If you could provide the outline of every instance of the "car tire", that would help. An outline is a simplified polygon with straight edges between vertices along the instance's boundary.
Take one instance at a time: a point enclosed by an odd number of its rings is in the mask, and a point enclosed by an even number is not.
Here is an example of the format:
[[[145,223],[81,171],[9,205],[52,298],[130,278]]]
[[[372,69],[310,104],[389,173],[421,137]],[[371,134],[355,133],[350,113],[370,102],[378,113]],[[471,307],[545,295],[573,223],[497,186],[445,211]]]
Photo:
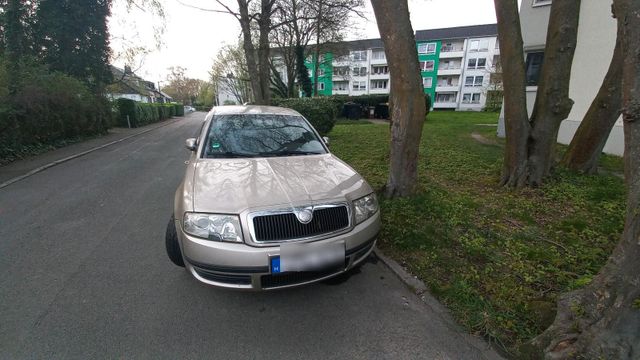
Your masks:
[[[181,267],[185,267],[185,266],[178,240],[177,235],[174,216],[172,216],[167,226],[166,233],[165,244],[166,242],[166,251],[169,258],[174,264]]]

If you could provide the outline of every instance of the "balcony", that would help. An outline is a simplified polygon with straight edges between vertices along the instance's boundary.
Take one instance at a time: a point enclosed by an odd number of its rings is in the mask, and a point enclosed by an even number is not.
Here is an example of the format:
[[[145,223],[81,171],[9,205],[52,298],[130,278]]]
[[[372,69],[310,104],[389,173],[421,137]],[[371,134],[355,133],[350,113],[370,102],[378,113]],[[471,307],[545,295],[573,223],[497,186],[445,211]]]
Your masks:
[[[370,90],[370,94],[389,94],[389,88],[371,88]]]
[[[389,73],[384,73],[376,74],[372,72],[371,74],[370,72],[370,79],[375,80],[379,79],[383,80],[391,78],[390,77]]]
[[[370,62],[373,65],[387,65],[387,61],[386,57],[381,57],[383,58],[372,58]]]
[[[459,84],[441,84],[443,85],[438,84],[436,87],[436,92],[455,92],[459,91]]]
[[[461,67],[450,67],[446,68],[439,68],[437,74],[438,76],[443,75],[460,75],[462,70]]]
[[[462,58],[464,55],[464,50],[462,46],[442,46],[440,54],[440,58]]]
[[[454,102],[449,101],[445,102],[440,102],[436,101],[433,105],[434,108],[447,109],[453,109],[457,108],[457,102],[454,101]]]

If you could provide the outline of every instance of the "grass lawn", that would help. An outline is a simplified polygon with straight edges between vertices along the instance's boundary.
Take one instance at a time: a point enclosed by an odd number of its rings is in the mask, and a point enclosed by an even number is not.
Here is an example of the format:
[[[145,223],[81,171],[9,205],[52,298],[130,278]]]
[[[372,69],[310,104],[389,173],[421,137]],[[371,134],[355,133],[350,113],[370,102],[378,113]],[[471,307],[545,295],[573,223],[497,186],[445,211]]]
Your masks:
[[[607,174],[589,176],[575,174],[557,168],[552,178],[540,189],[509,190],[498,186],[503,154],[503,140],[495,137],[497,113],[435,112],[428,116],[423,131],[419,169],[420,193],[413,198],[390,200],[381,199],[383,226],[378,245],[385,253],[403,264],[429,286],[433,294],[449,308],[458,321],[470,331],[485,337],[513,357],[517,357],[517,347],[546,328],[555,317],[555,300],[560,293],[586,285],[605,261],[622,234],[625,190],[622,179],[612,173],[623,173],[620,158],[606,156],[602,162]],[[354,126],[352,122],[338,123],[330,134],[332,151],[362,174],[376,190],[382,188],[387,179],[389,140],[388,125],[368,124]],[[481,135],[481,142],[471,137]]]

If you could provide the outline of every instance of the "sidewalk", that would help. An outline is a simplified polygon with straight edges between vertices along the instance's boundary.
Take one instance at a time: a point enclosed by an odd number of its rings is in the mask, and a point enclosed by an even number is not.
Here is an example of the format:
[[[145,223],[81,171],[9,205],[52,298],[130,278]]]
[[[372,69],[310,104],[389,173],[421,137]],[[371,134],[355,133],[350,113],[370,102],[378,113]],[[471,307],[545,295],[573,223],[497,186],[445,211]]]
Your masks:
[[[186,117],[175,117],[164,121],[137,128],[114,128],[110,129],[107,135],[70,145],[28,158],[17,160],[4,166],[0,166],[0,188],[7,182],[15,178],[20,177],[43,167],[48,167],[48,165],[57,162],[63,162],[66,158],[89,151],[92,149],[147,132],[170,124],[183,119]]]

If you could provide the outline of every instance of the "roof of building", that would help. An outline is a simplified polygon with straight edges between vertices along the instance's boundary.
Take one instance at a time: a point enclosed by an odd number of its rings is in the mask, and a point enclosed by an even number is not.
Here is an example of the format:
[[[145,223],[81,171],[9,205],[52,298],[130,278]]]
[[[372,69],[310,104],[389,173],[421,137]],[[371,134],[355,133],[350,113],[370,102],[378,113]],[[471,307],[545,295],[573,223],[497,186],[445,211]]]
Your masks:
[[[489,36],[493,36],[497,35],[497,24],[486,24],[482,25],[478,25],[446,28],[422,30],[416,31],[416,41],[434,40],[455,39],[478,37]]]
[[[367,39],[348,41],[341,42],[340,44],[344,46],[350,50],[365,50],[375,48],[383,48],[384,46],[382,39],[378,38],[373,39]]]

